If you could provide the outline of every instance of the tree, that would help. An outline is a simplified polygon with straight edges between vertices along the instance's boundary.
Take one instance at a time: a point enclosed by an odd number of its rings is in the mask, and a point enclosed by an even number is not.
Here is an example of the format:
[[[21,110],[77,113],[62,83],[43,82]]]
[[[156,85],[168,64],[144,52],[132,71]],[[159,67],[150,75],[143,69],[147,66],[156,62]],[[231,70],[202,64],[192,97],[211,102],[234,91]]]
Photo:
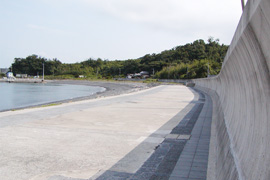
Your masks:
[[[195,41],[184,45],[178,46],[168,50],[165,50],[159,53],[147,54],[137,59],[129,59],[124,61],[116,60],[112,61],[104,60],[100,58],[96,59],[90,58],[79,63],[67,64],[62,64],[59,60],[55,59],[51,60],[37,55],[31,55],[25,58],[15,58],[12,67],[14,73],[20,73],[32,75],[42,74],[42,64],[45,63],[45,75],[67,75],[71,77],[76,77],[80,75],[85,75],[91,77],[97,77],[106,78],[118,77],[120,71],[122,76],[124,75],[136,73],[142,71],[147,71],[151,73],[154,69],[157,78],[196,78],[205,77],[207,74],[208,63],[209,61],[211,74],[218,74],[220,70],[222,62],[227,52],[228,46],[224,44],[220,45],[219,40],[210,36],[206,43],[201,39]]]

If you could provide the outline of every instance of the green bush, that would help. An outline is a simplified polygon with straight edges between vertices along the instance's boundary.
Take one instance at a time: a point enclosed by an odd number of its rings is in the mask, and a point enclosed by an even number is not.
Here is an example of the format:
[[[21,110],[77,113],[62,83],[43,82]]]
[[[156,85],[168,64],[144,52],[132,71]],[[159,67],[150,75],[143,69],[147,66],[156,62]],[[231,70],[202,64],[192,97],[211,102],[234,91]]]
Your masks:
[[[208,62],[209,64],[209,74],[213,75],[217,75],[219,73],[221,66],[221,64],[217,62],[210,61],[210,60],[205,59],[203,60],[195,60],[191,63],[186,63],[188,64],[181,63],[176,65],[163,68],[162,70],[157,73],[155,77],[161,79],[186,79],[203,78],[207,77],[208,73]]]
[[[143,83],[154,83],[158,82],[158,79],[155,79],[149,78],[145,80],[144,79]]]

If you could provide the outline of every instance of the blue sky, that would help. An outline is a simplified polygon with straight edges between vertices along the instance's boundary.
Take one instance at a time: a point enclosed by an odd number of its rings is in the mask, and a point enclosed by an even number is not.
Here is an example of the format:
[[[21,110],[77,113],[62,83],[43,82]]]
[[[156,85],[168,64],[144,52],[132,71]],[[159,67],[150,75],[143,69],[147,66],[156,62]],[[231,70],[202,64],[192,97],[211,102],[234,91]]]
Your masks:
[[[240,0],[228,0],[224,1],[212,0],[120,0],[0,0],[0,68],[8,67],[12,64],[15,57],[25,57],[29,55],[34,54],[51,59],[56,58],[65,63],[71,63],[80,62],[90,58],[99,58],[111,60],[117,59],[121,60],[137,58],[147,54],[158,53],[166,49],[170,49],[176,46],[192,42],[198,39],[202,39],[206,40],[211,36],[215,38],[219,38],[221,43],[230,44],[242,12]]]

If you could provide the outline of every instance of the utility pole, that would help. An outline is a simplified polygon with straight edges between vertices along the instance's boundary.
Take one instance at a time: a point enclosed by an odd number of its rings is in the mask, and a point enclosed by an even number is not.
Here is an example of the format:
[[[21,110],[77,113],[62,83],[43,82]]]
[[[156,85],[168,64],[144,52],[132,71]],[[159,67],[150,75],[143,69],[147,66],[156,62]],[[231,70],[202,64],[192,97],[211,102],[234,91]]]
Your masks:
[[[241,0],[242,6],[242,12],[244,10],[245,4],[245,0]]]
[[[44,82],[44,61],[43,64],[43,75],[42,82]]]
[[[208,63],[208,68],[207,73],[208,73],[207,77],[209,77],[210,73],[209,72],[209,60]]]
[[[121,68],[119,68],[119,77],[120,79],[121,72]]]

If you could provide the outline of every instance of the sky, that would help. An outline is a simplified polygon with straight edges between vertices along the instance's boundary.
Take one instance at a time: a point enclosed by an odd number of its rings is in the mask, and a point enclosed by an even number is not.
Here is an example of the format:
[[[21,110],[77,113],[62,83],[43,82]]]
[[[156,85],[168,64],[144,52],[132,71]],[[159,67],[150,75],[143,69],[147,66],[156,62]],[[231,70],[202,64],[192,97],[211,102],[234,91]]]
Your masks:
[[[143,56],[147,54],[157,53],[181,45],[192,42],[198,39],[202,39],[206,41],[210,37],[218,38],[222,44],[229,45],[232,39],[242,13],[241,0],[228,0],[224,1],[214,0],[0,0],[0,68],[10,67],[15,58],[24,58],[33,54],[50,59],[56,58],[64,63],[74,63],[83,61],[92,58],[100,58],[106,60],[120,60],[135,59]]]

